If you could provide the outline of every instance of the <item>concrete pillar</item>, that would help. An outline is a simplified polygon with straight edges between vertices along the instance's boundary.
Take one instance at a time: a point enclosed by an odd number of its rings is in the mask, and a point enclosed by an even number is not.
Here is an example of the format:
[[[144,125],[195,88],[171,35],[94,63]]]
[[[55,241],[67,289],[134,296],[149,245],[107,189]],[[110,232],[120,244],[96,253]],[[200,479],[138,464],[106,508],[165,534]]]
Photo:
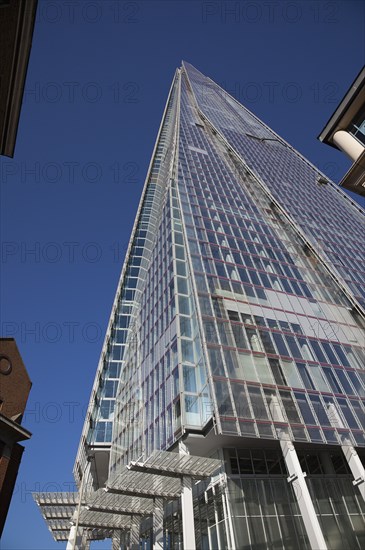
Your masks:
[[[154,498],[153,521],[153,550],[163,550],[164,544],[164,539],[163,522],[164,514],[163,499],[159,497]]]
[[[295,483],[295,493],[311,548],[314,550],[328,550],[315,510],[305,479],[306,475],[302,470],[300,464],[295,448],[291,441],[283,440],[280,443],[286,465],[289,473],[288,482]]]
[[[352,473],[354,477],[353,485],[358,487],[364,501],[365,501],[365,470],[363,465],[354,447],[350,445],[343,445],[342,450],[344,453]]]
[[[353,136],[347,131],[343,130],[340,130],[334,133],[332,140],[335,145],[346,154],[354,161],[356,161],[365,149],[363,145]]]

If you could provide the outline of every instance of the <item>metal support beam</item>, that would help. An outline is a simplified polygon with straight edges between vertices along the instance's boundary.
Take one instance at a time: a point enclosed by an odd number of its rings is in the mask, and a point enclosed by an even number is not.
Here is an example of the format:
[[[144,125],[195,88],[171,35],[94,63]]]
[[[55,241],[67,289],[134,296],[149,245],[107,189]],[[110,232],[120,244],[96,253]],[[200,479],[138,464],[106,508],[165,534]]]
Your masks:
[[[358,487],[364,501],[365,501],[365,470],[363,465],[354,447],[350,445],[343,445],[342,450],[345,456],[354,477],[353,485]]]
[[[293,483],[295,493],[311,548],[314,550],[327,550],[327,546],[320,526],[310,494],[305,480],[306,474],[302,470],[296,451],[292,442],[287,440],[282,440],[280,443],[284,458],[289,474],[288,482]]]
[[[164,540],[163,521],[164,515],[163,498],[154,498],[153,522],[153,538],[154,536],[153,550],[163,550],[164,544]]]

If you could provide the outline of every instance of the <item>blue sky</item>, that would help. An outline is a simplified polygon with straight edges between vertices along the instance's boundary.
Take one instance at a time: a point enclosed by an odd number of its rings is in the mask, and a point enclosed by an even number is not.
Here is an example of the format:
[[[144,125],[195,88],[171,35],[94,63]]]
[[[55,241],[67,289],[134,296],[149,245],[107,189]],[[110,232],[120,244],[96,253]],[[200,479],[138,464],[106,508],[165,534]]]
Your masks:
[[[363,65],[364,5],[359,1],[245,1],[227,2],[183,1],[82,1],[68,2],[40,0],[14,159],[0,158],[2,263],[1,294],[1,335],[15,337],[33,383],[24,424],[34,435],[26,447],[0,550],[41,550],[63,547],[54,543],[29,493],[33,490],[70,490],[73,481],[72,470],[87,404],[124,255],[157,131],[174,72],[184,58],[225,88],[328,175],[338,182],[350,164],[341,153],[319,142],[316,137]],[[109,548],[105,542],[97,547]]]

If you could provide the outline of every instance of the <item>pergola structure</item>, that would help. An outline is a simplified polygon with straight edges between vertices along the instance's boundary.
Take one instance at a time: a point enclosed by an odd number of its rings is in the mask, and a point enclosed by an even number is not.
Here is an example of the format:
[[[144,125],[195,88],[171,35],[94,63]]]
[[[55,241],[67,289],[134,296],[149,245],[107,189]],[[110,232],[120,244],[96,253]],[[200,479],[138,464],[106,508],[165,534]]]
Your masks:
[[[195,550],[195,539],[192,489],[194,480],[209,479],[221,466],[221,460],[164,451],[156,451],[145,460],[132,461],[120,472],[108,481],[105,488],[94,491],[59,493],[35,493],[34,497],[55,540],[68,540],[67,550],[83,550],[88,548],[90,541],[106,538],[113,538],[113,550],[120,548],[122,535],[127,535],[128,545],[131,550],[139,547],[140,533],[140,523],[143,518],[152,517],[153,523],[153,550],[162,550],[164,546],[163,519],[164,515],[164,501],[181,498],[184,549]]]

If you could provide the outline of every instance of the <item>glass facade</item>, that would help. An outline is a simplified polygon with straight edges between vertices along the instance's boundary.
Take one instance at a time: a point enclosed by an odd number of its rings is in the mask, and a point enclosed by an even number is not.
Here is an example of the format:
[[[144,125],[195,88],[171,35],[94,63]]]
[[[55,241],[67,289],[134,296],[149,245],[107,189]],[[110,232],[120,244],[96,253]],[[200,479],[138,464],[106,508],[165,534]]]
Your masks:
[[[279,445],[280,440],[290,440],[302,450],[299,456],[319,521],[329,548],[343,548],[346,532],[354,549],[364,545],[364,504],[340,447],[365,447],[365,386],[363,245],[359,228],[364,223],[363,210],[282,139],[212,81],[186,62],[175,74],[154,151],[116,297],[84,431],[87,445],[104,444],[111,448],[109,474],[114,477],[125,464],[157,449],[172,449],[181,438],[189,442],[190,435],[214,435],[215,443],[208,452],[223,458],[227,483],[196,489],[195,520],[199,548],[310,548],[307,535]],[[177,504],[166,506],[165,528],[167,547],[177,548],[182,535]],[[148,542],[150,526],[147,521],[142,539]]]

